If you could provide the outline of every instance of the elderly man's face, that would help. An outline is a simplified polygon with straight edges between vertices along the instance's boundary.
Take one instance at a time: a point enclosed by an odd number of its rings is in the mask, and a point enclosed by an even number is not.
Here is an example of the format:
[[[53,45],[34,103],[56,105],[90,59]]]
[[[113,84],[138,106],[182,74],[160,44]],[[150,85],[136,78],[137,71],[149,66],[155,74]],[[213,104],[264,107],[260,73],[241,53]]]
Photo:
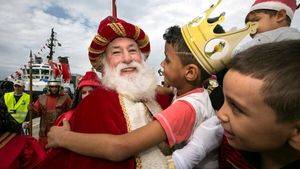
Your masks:
[[[106,57],[108,64],[111,69],[115,68],[121,63],[128,65],[123,68],[121,68],[120,73],[121,76],[126,75],[137,72],[138,71],[136,67],[135,66],[131,66],[130,63],[134,62],[141,63],[142,61],[141,53],[139,48],[137,44],[133,39],[125,38],[117,38],[111,42],[108,46],[106,50],[106,53],[107,57]]]

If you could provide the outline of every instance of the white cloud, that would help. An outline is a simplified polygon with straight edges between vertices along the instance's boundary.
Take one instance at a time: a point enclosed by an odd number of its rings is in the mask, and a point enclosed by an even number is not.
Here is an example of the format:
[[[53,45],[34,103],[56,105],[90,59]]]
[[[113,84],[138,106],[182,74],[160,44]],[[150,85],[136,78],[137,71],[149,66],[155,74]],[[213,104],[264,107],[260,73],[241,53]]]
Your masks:
[[[1,0],[0,13],[0,61],[0,80],[12,73],[27,62],[30,50],[36,53],[45,43],[50,34],[51,28],[54,27],[57,34],[57,38],[62,45],[56,49],[56,56],[70,56],[71,72],[83,74],[91,67],[87,58],[87,49],[93,36],[96,33],[99,22],[107,16],[111,14],[111,0],[79,0],[75,1],[57,0],[37,0],[25,1],[13,0],[7,1]],[[150,37],[152,50],[149,60],[149,62],[156,70],[164,56],[164,43],[162,36],[166,29],[173,25],[182,25],[204,12],[214,1],[196,0],[167,0],[163,1],[159,0],[117,0],[118,16],[121,18],[138,25],[144,29]],[[222,12],[226,12],[226,19],[222,25],[227,29],[234,27],[244,27],[244,18],[253,1],[247,1],[235,0],[227,1],[223,0],[221,4],[213,14],[214,17]],[[71,18],[58,18],[45,12],[50,5],[55,5],[63,9]],[[294,18],[293,27],[300,28],[300,12],[297,11]]]

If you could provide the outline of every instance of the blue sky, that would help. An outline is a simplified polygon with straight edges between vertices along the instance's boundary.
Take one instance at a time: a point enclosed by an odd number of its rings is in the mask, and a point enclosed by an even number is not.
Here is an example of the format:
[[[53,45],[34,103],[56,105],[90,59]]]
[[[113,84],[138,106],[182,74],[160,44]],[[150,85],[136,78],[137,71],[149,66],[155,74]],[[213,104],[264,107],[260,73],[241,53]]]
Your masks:
[[[67,12],[64,8],[61,7],[56,4],[52,4],[44,10],[45,13],[56,17],[59,18],[68,19],[72,19],[72,18]]]
[[[88,59],[87,50],[92,38],[96,33],[99,22],[107,16],[111,14],[111,0],[78,0],[74,1],[60,0],[32,0],[28,1],[14,0],[7,1],[1,0],[0,13],[0,80],[11,74],[18,68],[24,65],[28,60],[30,49],[36,54],[39,52],[42,57],[46,56],[48,51],[44,50],[40,51],[50,34],[52,26],[57,33],[57,38],[63,47],[57,47],[55,56],[69,56],[71,69],[72,73],[77,73],[82,74],[91,68]],[[169,26],[176,25],[183,25],[194,18],[202,14],[215,0],[121,0],[117,0],[118,17],[138,25],[149,35],[151,44],[151,53],[148,62],[155,69],[159,69],[159,63],[164,59],[164,42],[161,36]],[[244,19],[250,7],[254,0],[247,1],[237,0],[224,0],[212,16],[216,16],[222,12],[226,12],[224,23],[222,25],[228,30],[233,27],[243,28],[244,24]],[[295,15],[292,26],[300,29],[300,10],[298,10]]]

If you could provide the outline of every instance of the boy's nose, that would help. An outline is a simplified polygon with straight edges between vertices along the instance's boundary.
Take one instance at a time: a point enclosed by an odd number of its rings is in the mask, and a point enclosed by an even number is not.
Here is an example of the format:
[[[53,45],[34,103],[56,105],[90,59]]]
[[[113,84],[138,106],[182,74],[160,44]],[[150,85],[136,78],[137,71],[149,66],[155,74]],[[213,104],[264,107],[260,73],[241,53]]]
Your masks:
[[[229,118],[226,112],[229,110],[226,110],[226,107],[225,102],[223,105],[217,113],[217,117],[219,118],[222,123],[227,122],[229,122]]]

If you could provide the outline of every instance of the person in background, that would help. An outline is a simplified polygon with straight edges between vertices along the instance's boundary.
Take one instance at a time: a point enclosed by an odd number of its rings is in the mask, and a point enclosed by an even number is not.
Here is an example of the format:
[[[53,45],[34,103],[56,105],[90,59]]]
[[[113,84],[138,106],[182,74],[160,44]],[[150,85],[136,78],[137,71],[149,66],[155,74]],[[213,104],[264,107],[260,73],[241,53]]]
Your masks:
[[[99,79],[97,75],[94,71],[88,71],[79,81],[77,87],[77,88],[75,91],[73,102],[69,111],[65,113],[64,113],[55,121],[55,125],[61,125],[63,120],[66,119],[66,120],[70,120],[74,110],[81,101],[91,93],[98,87],[100,87],[101,84]]]
[[[3,97],[1,98],[0,103],[2,109],[6,109],[11,115],[19,124],[21,127],[23,122],[25,122],[28,112],[28,106],[30,102],[30,95],[24,92],[25,83],[21,80],[18,80],[14,81],[14,87],[13,85],[14,90],[13,92],[5,93]]]
[[[73,101],[73,97],[74,97],[70,88],[71,87],[63,87],[64,93],[68,94]]]
[[[253,39],[236,50],[238,51],[234,52],[237,53],[253,46],[265,43],[277,42],[281,41],[286,40],[300,39],[300,33],[298,29],[290,27],[295,12],[299,7],[299,3],[297,7],[296,0],[255,0],[254,4],[251,6],[250,10],[245,19],[245,23],[252,22],[258,22],[258,28],[256,33],[251,36]]]
[[[14,91],[13,84],[14,86],[14,83],[10,81],[6,80],[5,80],[1,82],[0,85],[0,97],[1,99],[3,95],[4,97],[4,94],[10,92]]]
[[[30,108],[33,112],[34,113],[41,117],[40,123],[39,140],[44,146],[47,144],[47,134],[51,126],[53,126],[54,122],[56,119],[58,117],[63,113],[69,110],[71,105],[72,101],[69,95],[64,93],[61,86],[61,80],[57,78],[53,78],[48,81],[48,87],[49,89],[47,93],[39,96],[38,100],[33,104],[35,105],[31,105]]]

